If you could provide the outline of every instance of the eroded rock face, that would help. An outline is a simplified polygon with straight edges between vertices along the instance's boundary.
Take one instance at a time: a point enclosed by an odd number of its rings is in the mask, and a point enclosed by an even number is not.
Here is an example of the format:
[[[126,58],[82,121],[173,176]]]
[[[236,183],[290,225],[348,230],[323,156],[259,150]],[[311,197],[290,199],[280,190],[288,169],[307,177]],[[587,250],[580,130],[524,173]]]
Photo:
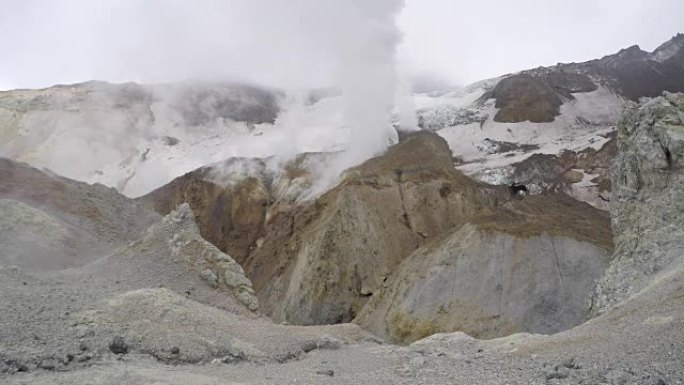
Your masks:
[[[363,309],[355,322],[384,337],[399,343],[411,342],[434,333],[450,331],[461,331],[478,338],[495,338],[518,332],[553,333],[578,325],[586,319],[590,305],[591,289],[607,266],[611,249],[608,215],[589,206],[560,196],[552,197],[537,196],[505,203],[494,215],[470,218],[471,222],[421,248],[405,259]]]
[[[420,271],[425,274],[443,263],[440,259],[454,246],[445,246],[441,257],[413,251],[439,248],[445,237],[459,243],[462,234],[454,235],[468,222],[485,234],[494,234],[481,241],[483,249],[470,255],[480,274],[465,274],[465,287],[471,282],[491,282],[496,276],[485,266],[493,266],[504,257],[508,260],[525,259],[529,254],[538,257],[531,263],[546,266],[519,279],[540,285],[539,292],[520,294],[518,307],[531,310],[521,310],[513,316],[488,304],[495,302],[497,284],[483,284],[487,293],[479,297],[466,290],[459,299],[471,306],[468,310],[442,295],[441,288],[457,279],[450,270],[431,284],[416,277],[413,289],[430,297],[430,285],[435,287],[433,308],[445,307],[438,315],[410,304],[389,303],[397,328],[388,333],[379,326],[372,331],[402,341],[423,337],[428,332],[460,329],[465,326],[469,332],[490,337],[507,334],[519,330],[545,331],[562,329],[582,322],[589,304],[589,291],[594,281],[603,271],[612,245],[607,214],[564,196],[534,196],[523,200],[513,199],[508,188],[485,185],[466,177],[452,168],[448,148],[442,139],[426,131],[410,136],[385,154],[349,171],[341,184],[310,204],[274,214],[266,223],[263,242],[248,258],[245,268],[254,284],[264,311],[275,320],[301,324],[335,323],[348,321],[360,314],[359,322],[366,327],[389,316],[386,312],[372,310],[377,297],[389,299],[397,293],[383,287],[393,285],[401,274],[396,267],[404,263],[408,272]],[[466,313],[473,314],[480,307],[478,321],[457,318]],[[556,272],[560,269],[573,283],[566,288]],[[550,245],[557,245],[564,260],[557,263]],[[572,248],[586,250],[575,261],[569,255]],[[423,261],[425,270],[421,270],[407,260]],[[513,265],[505,274],[520,274]],[[544,275],[552,271],[554,275],[546,281]],[[511,252],[511,246],[519,244],[517,252]],[[560,292],[558,302],[549,300]],[[416,331],[405,335],[399,329]],[[584,268],[591,270],[592,274],[582,274]],[[496,252],[489,245],[501,246]],[[500,321],[510,316],[514,321]],[[463,249],[469,249],[470,245],[462,244]],[[470,328],[477,322],[479,329]]]
[[[242,304],[253,311],[258,310],[258,302],[250,281],[246,276],[241,266],[228,255],[222,252],[213,245],[202,238],[198,227],[194,220],[194,215],[188,203],[183,203],[159,222],[148,229],[141,241],[143,245],[154,245],[159,242],[167,241],[173,259],[178,259],[187,262],[210,287],[220,288],[229,292]]]
[[[387,312],[364,309],[370,299],[378,303],[392,296],[386,286],[395,285],[402,274],[397,269],[405,261],[407,272],[421,269],[404,260],[411,259],[428,261],[425,269],[440,265],[451,256],[449,248],[471,249],[459,241],[463,225],[474,226],[481,236],[480,247],[464,253],[483,269],[465,277],[479,283],[498,279],[487,267],[505,258],[511,271],[517,269],[515,261],[529,255],[539,269],[519,279],[535,283],[540,289],[511,299],[511,309],[494,310],[497,284],[478,295],[466,289],[458,299],[471,304],[470,310],[480,309],[478,321],[457,318],[467,312],[440,293],[434,293],[435,309],[442,306],[448,309],[436,315],[412,304],[388,303],[395,311],[396,325],[373,326],[375,332],[403,342],[422,337],[429,331],[451,331],[464,329],[479,336],[493,337],[521,330],[543,332],[560,330],[582,321],[588,306],[588,293],[596,277],[603,272],[612,242],[607,214],[563,195],[543,194],[520,199],[513,197],[508,187],[487,185],[470,179],[454,168],[450,150],[442,138],[428,131],[409,134],[384,154],[346,172],[340,184],[312,200],[296,200],[301,169],[295,167],[277,178],[262,167],[248,177],[230,176],[231,184],[222,184],[209,168],[197,170],[146,197],[164,211],[185,200],[198,214],[198,223],[205,237],[237,257],[254,286],[262,311],[276,321],[307,325],[349,322],[363,312],[368,326],[388,317]],[[422,286],[443,285],[462,272],[449,270],[433,284],[416,278],[416,286],[405,290],[431,290]],[[219,285],[223,273],[206,268],[201,275],[211,285]],[[223,207],[244,207],[259,215],[236,215]],[[568,255],[570,247],[586,250],[577,260]],[[413,252],[421,248],[437,250],[441,253]],[[567,275],[572,283],[566,285],[559,275]],[[416,322],[431,326],[423,329],[412,326]],[[490,245],[502,246],[503,251],[494,252]],[[239,226],[233,221],[250,219]],[[416,331],[406,335],[401,328]],[[455,244],[446,247],[446,238]]]
[[[611,202],[612,225],[617,246],[614,259],[596,290],[593,311],[598,314],[643,289],[656,279],[684,262],[684,161],[684,94],[665,94],[661,97],[655,98],[640,105],[630,104],[619,127],[618,145],[620,153],[614,160],[611,176],[613,187]]]
[[[270,218],[278,213],[291,210],[302,197],[312,194],[312,184],[311,164],[318,164],[335,155],[320,153],[304,153],[282,164],[275,158],[233,158],[194,170],[138,199],[146,206],[164,215],[169,213],[182,203],[188,203],[196,216],[195,219],[203,237],[223,251],[229,254],[242,264],[253,251],[262,243],[266,223]]]
[[[301,324],[338,323],[352,320],[371,295],[376,291],[394,268],[415,249],[449,229],[462,224],[465,218],[476,212],[489,210],[496,200],[509,198],[507,189],[482,185],[464,176],[453,168],[449,149],[443,139],[429,132],[421,132],[410,136],[385,154],[348,171],[342,183],[312,202],[287,210],[273,212],[266,222],[263,242],[248,258],[245,268],[256,288],[263,310],[275,320]]]
[[[155,211],[165,215],[169,213],[182,203],[188,203],[195,214],[197,223],[204,238],[242,263],[261,235],[263,225],[271,197],[264,165],[262,160],[246,160],[236,159],[232,161],[251,162],[256,172],[241,178],[237,178],[231,183],[224,185],[211,180],[210,175],[213,171],[210,167],[198,169],[181,177],[141,198],[141,201],[153,207]]]

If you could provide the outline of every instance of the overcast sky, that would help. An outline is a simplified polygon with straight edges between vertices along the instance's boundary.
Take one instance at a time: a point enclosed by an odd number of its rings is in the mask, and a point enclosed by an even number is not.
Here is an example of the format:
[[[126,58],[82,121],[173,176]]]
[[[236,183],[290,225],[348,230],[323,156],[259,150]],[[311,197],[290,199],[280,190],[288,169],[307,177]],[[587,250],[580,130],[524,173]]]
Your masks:
[[[95,79],[114,81],[160,82],[192,78],[242,80],[284,87],[308,87],[330,83],[333,53],[351,27],[343,24],[359,22],[348,15],[349,7],[341,0],[0,0],[0,89],[37,87]],[[499,0],[495,1],[408,0],[396,19],[403,36],[398,57],[405,72],[429,74],[462,84],[522,69],[561,62],[590,60],[636,43],[649,51],[679,32],[684,32],[684,0]],[[389,0],[354,0],[383,3]]]

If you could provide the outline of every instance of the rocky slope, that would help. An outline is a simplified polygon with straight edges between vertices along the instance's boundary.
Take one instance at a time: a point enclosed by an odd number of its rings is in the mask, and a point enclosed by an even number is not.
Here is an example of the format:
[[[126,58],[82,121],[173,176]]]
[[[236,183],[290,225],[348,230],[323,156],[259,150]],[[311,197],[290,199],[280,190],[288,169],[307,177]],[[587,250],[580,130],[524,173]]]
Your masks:
[[[630,104],[619,127],[618,137],[620,153],[615,159],[612,170],[612,179],[615,187],[612,194],[611,203],[612,226],[618,246],[614,260],[597,289],[593,311],[600,313],[651,284],[662,276],[684,264],[684,223],[682,198],[684,194],[684,94],[666,94],[640,105]]]
[[[232,159],[223,163],[205,167],[186,174],[181,177],[141,198],[140,200],[161,214],[167,214],[180,204],[188,202],[194,212],[203,237],[221,249],[243,261],[260,236],[271,196],[268,181],[269,177],[264,162],[259,159]],[[213,177],[217,170],[227,169],[236,171],[225,184]],[[246,171],[243,176],[237,175],[239,170],[235,165]]]
[[[252,171],[242,177],[227,171],[234,170],[224,163],[196,170],[141,199],[162,212],[186,200],[198,214],[198,221],[203,234],[215,244],[234,255],[245,267],[255,286],[266,311],[277,319],[298,323],[332,323],[350,319],[401,258],[431,237],[461,221],[459,213],[469,210],[460,194],[475,194],[478,185],[453,170],[448,148],[435,134],[421,133],[399,145],[385,156],[370,161],[363,166],[349,171],[341,184],[314,200],[299,200],[311,185],[311,176],[305,162],[320,159],[321,155],[311,154],[303,156],[280,172],[272,172],[259,160],[244,160]],[[296,292],[295,288],[313,275],[318,276],[309,289]],[[327,271],[328,267],[337,269],[339,277],[331,271],[329,279],[312,271]],[[297,310],[296,301],[311,301],[305,310]],[[300,258],[301,269],[308,270],[293,273],[295,258]],[[507,196],[506,189],[491,189],[493,194]],[[328,261],[318,259],[321,253],[335,257]],[[468,184],[456,194],[455,184]],[[327,305],[319,307],[316,301],[324,301]],[[291,286],[289,297],[284,292]]]
[[[194,213],[203,237],[218,247],[236,258],[240,263],[244,263],[249,254],[262,243],[266,222],[279,211],[288,210],[302,201],[314,198],[320,194],[314,179],[321,178],[319,169],[323,169],[336,154],[318,153],[303,153],[288,162],[275,158],[232,158],[191,171],[163,186],[138,199],[144,205],[164,215],[169,213],[182,203],[189,203]]]
[[[572,222],[559,234],[547,233],[544,229],[532,230],[528,226],[515,224],[503,231],[491,228],[497,224],[466,225],[446,236],[444,240],[420,249],[407,258],[362,310],[355,322],[381,336],[398,343],[407,343],[440,332],[461,331],[478,338],[492,338],[523,332],[550,334],[571,328],[586,321],[590,306],[591,289],[608,264],[610,251],[606,237],[607,229],[594,219],[589,209],[583,218],[568,212],[550,220],[575,219],[575,225],[599,229],[595,237],[578,240],[573,235]]]
[[[73,181],[0,158],[0,383],[202,384],[237,383],[411,383],[556,384],[570,383],[667,385],[684,383],[684,270],[681,215],[684,95],[671,94],[629,107],[616,136],[613,128],[616,111],[641,85],[624,83],[624,74],[648,76],[649,68],[675,75],[683,41],[680,35],[649,55],[630,49],[594,62],[566,65],[564,71],[592,69],[593,92],[583,76],[559,75],[555,68],[529,71],[521,79],[534,86],[517,85],[502,94],[503,106],[483,94],[501,84],[498,79],[477,84],[464,97],[433,96],[430,102],[477,103],[477,108],[458,109],[452,127],[409,134],[383,154],[346,171],[332,188],[316,186],[331,153],[305,153],[288,162],[268,157],[231,158],[191,172],[135,201],[110,188]],[[154,172],[172,150],[195,143],[167,135],[155,138],[156,150],[135,149],[135,168],[119,167],[120,152],[104,163],[136,173],[129,181],[146,181],[145,166]],[[525,105],[540,93],[561,98],[553,121],[502,123],[495,118],[520,120]],[[516,178],[527,182],[536,195],[515,197],[508,188],[471,179],[453,165],[485,180],[504,182]],[[205,128],[209,117],[198,98],[179,124]],[[42,92],[62,133],[79,126],[53,111],[59,87]],[[606,194],[612,184],[613,192],[598,199],[611,210],[615,247],[607,213],[573,199],[570,195],[598,204],[594,193]],[[316,114],[335,104],[335,95],[307,102]],[[145,93],[133,87],[129,112],[147,104]],[[556,102],[533,110],[539,121],[556,112]],[[269,139],[269,132],[242,122],[254,139]],[[235,109],[248,93],[218,110],[248,119]],[[224,145],[226,136],[211,134],[190,139]],[[92,98],[65,103],[80,120],[79,105],[91,106]],[[66,89],[66,100],[95,84]],[[27,91],[30,110],[42,104],[32,91]],[[291,326],[277,323],[316,324],[350,322],[337,325]],[[531,92],[516,102],[516,86]],[[103,111],[115,109],[104,94]],[[147,187],[173,178],[165,173]],[[607,163],[614,154],[618,154],[611,173]],[[185,153],[177,161],[192,167]],[[56,136],[45,141],[65,145]]]
[[[3,211],[3,222],[14,226],[15,243],[27,248],[25,257],[17,267],[9,256],[4,231],[0,251],[0,289],[3,293],[0,303],[0,370],[3,374],[39,370],[67,370],[86,367],[116,354],[127,354],[173,364],[209,362],[277,362],[295,359],[311,350],[339,346],[345,341],[355,341],[369,336],[356,326],[346,325],[315,329],[288,328],[275,325],[257,315],[258,303],[251,284],[240,265],[201,237],[192,212],[187,204],[181,205],[165,217],[160,218],[137,203],[109,189],[55,177],[23,165],[4,160],[4,165],[12,171],[8,176],[27,175],[23,191],[13,187],[13,199],[0,200],[10,215]],[[53,235],[45,231],[47,221],[28,220],[13,222],[15,210],[34,220],[38,212],[59,224],[67,216],[57,208],[73,212],[92,205],[97,202],[100,211],[110,214],[110,227],[96,232],[90,227],[97,239],[111,237],[117,240],[117,246],[109,249],[102,255],[87,255],[89,262],[64,266],[40,265],[60,256],[59,248],[42,255],[31,252],[32,241],[21,238],[31,234],[44,240]],[[150,226],[125,239],[117,232],[117,225],[132,225],[124,221],[130,210],[135,210],[138,218],[151,218]],[[16,182],[10,177],[0,179],[0,187],[6,192]],[[71,240],[78,247],[91,241],[88,237],[77,237]],[[51,201],[34,200],[36,196],[50,196]],[[92,218],[82,215],[86,224]],[[66,197],[61,189],[73,194]]]
[[[684,35],[679,34],[650,53],[641,50],[636,46],[625,49],[613,55],[582,63],[571,63],[533,69],[474,84],[462,90],[435,97],[419,96],[417,100],[420,126],[437,132],[447,139],[456,159],[456,166],[467,174],[489,183],[504,184],[515,182],[532,185],[535,191],[559,191],[607,210],[607,198],[610,193],[610,181],[605,172],[610,167],[609,160],[615,154],[613,137],[625,101],[660,95],[663,91],[684,92]],[[585,162],[567,163],[565,155],[588,156],[604,149],[609,149],[609,155],[590,165]],[[565,165],[564,167],[544,168],[547,162]],[[537,169],[530,176],[529,169]]]
[[[479,185],[453,170],[447,145],[433,134],[419,133],[392,148],[384,155],[348,171],[340,184],[314,201],[286,210],[277,210],[267,219],[263,241],[246,260],[245,266],[264,308],[274,319],[301,324],[333,323],[350,321],[367,300],[380,286],[394,267],[413,250],[444,231],[462,222],[465,217],[498,195],[505,196],[506,191]],[[481,188],[492,195],[478,193]]]
[[[518,199],[506,188],[477,183],[452,167],[449,147],[438,135],[420,131],[405,138],[385,154],[347,171],[339,185],[313,200],[298,201],[278,192],[297,178],[275,183],[258,160],[232,160],[250,164],[250,173],[234,175],[230,183],[219,183],[216,170],[225,170],[225,163],[196,170],[141,199],[163,213],[185,200],[196,210],[202,234],[242,263],[255,288],[264,312],[275,320],[304,325],[349,322],[362,312],[358,322],[381,335],[404,343],[437,331],[463,330],[481,337],[494,337],[519,331],[554,332],[573,326],[585,320],[591,286],[605,268],[612,245],[608,215],[579,202],[555,194]],[[429,284],[419,278],[435,266],[447,265],[460,246],[472,261],[473,269],[446,270]],[[408,302],[420,302],[429,311],[415,309],[415,304],[382,304],[385,299],[402,297],[388,287],[404,281],[412,282],[412,289],[432,299],[415,301],[414,294],[406,294]],[[455,277],[461,277],[463,293],[442,289],[453,284]],[[472,303],[470,314],[480,311],[475,320],[465,318],[462,303]],[[511,288],[521,282],[530,282],[515,295]],[[307,178],[306,173],[291,170],[291,174]],[[388,306],[394,311],[391,317],[385,314]],[[481,290],[474,289],[476,282],[483,282]],[[512,294],[510,298],[501,296],[502,291]],[[584,251],[575,256],[573,248]],[[508,309],[499,308],[508,301]],[[416,273],[415,279],[405,276]]]
[[[494,384],[615,384],[666,385],[684,383],[684,344],[681,337],[684,329],[684,264],[665,263],[660,251],[679,251],[680,241],[656,230],[640,233],[640,243],[656,242],[660,248],[638,249],[640,262],[664,266],[647,281],[631,276],[616,276],[610,269],[605,277],[627,278],[624,283],[636,282],[634,294],[626,298],[620,290],[602,292],[608,303],[617,303],[602,314],[577,327],[553,335],[521,334],[481,341],[460,332],[436,334],[406,346],[385,344],[352,325],[294,327],[274,324],[256,316],[240,303],[227,286],[215,289],[198,274],[215,258],[203,259],[204,255],[226,258],[198,238],[187,207],[183,207],[141,234],[141,239],[92,264],[68,270],[27,273],[20,268],[0,267],[0,381],[9,384],[131,384],[316,383],[345,384],[353,383],[440,384],[467,383]],[[648,144],[655,134],[672,138],[667,146],[673,158],[682,155],[674,137],[682,125],[675,120],[682,111],[680,95],[655,100],[625,120],[639,125],[624,124],[626,137],[619,148],[640,167],[638,180],[660,182],[640,182],[638,193],[652,198],[649,210],[621,210],[633,203],[634,196],[617,205],[622,235],[637,231],[641,223],[658,222],[662,216],[670,218],[670,232],[682,227],[681,218],[671,214],[666,192],[678,193],[676,170],[649,169],[660,153],[632,151],[637,143]],[[568,247],[590,242],[596,231],[587,223],[567,221],[541,222],[546,205],[567,205],[566,211],[580,211],[579,218],[599,211],[551,197],[535,196],[508,202],[511,206],[488,208],[510,213],[500,221],[472,220],[455,232],[471,232],[471,238],[497,233],[500,240],[513,237],[519,246],[564,237]],[[435,273],[453,271],[443,243],[454,242],[459,254],[459,240],[446,230],[444,240],[427,241],[419,250],[429,263],[448,262],[434,267]],[[357,175],[377,186],[387,162],[402,159],[381,157],[360,168]],[[620,257],[631,244],[630,236],[618,236],[613,266],[629,267],[630,259]],[[418,139],[427,139],[426,148],[437,150],[443,143],[423,134]],[[615,187],[623,185],[621,161],[612,175]],[[520,220],[538,224],[535,237],[528,227],[516,228]],[[498,198],[496,186],[473,192],[494,191],[485,201],[490,203]],[[440,274],[427,273],[416,282],[435,281]],[[671,173],[671,180],[654,176]],[[532,270],[550,272],[543,265]],[[497,246],[484,244],[474,250]],[[577,234],[566,234],[569,226]],[[398,271],[407,266],[409,256]]]
[[[3,242],[3,251],[0,255],[0,263],[16,265],[31,270],[61,269],[83,265],[107,254],[114,249],[134,240],[159,217],[152,210],[141,210],[142,205],[120,195],[114,190],[101,185],[92,185],[67,179],[50,173],[44,173],[27,165],[0,158],[0,206],[3,214],[0,218],[0,238]]]

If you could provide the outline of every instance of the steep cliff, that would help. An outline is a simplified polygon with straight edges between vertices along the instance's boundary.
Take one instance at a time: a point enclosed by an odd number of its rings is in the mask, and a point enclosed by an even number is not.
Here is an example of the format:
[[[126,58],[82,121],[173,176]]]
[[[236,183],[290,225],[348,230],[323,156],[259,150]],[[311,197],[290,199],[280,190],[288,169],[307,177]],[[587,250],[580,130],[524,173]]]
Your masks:
[[[355,322],[382,336],[399,343],[411,342],[434,333],[454,331],[461,331],[478,338],[493,338],[520,332],[553,333],[573,327],[585,321],[589,310],[591,289],[608,264],[612,245],[607,214],[582,203],[558,195],[554,196],[533,196],[503,204],[493,215],[470,217],[468,223],[421,248],[405,259],[363,309]]]
[[[615,158],[611,174],[613,189],[610,205],[613,229],[617,246],[614,259],[596,290],[593,309],[594,313],[600,313],[643,289],[684,262],[684,161],[684,94],[667,94],[647,101],[640,105],[630,103],[619,126],[618,139],[619,155]]]
[[[448,230],[464,223],[465,218],[481,211],[489,212],[498,200],[511,199],[508,190],[480,184],[453,169],[449,149],[445,142],[435,134],[420,131],[388,150],[385,154],[347,171],[341,183],[315,200],[285,210],[274,210],[265,223],[263,239],[246,260],[245,267],[248,275],[253,282],[263,309],[276,320],[300,324],[333,323],[350,321],[398,264],[415,249]]]

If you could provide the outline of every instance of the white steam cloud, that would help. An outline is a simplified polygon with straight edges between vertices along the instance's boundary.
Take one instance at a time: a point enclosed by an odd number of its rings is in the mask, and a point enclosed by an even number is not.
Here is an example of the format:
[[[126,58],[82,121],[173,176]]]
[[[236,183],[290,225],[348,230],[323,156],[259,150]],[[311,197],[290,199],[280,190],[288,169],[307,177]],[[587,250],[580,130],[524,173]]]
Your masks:
[[[134,101],[131,107],[144,118],[134,126],[117,120],[126,111],[113,108],[114,119],[98,112],[81,125],[83,130],[68,130],[52,123],[48,134],[26,137],[26,146],[8,145],[14,153],[27,153],[38,144],[31,141],[51,137],[39,154],[45,153],[43,164],[73,178],[112,184],[108,174],[136,175],[125,179],[125,193],[135,195],[194,168],[231,157],[275,157],[281,164],[304,152],[330,151],[337,154],[313,171],[319,192],[334,184],[344,170],[383,152],[396,137],[391,120],[398,114],[402,129],[415,128],[415,113],[406,84],[398,82],[396,55],[402,36],[395,20],[404,7],[404,0],[198,0],[193,2],[149,0],[138,2],[68,0],[58,5],[42,0],[32,0],[14,8],[16,13],[53,32],[45,37],[45,54],[60,60],[50,64],[64,81],[96,79],[145,83],[176,82],[191,78],[201,81],[245,81],[285,90],[280,101],[281,112],[274,127],[265,124],[241,130],[239,122],[219,120],[192,125],[179,118],[172,87],[152,86],[155,101],[149,109],[138,110]],[[72,152],[85,153],[77,149],[105,147],[109,139],[119,145],[104,157],[103,151],[93,151],[92,158],[75,167]],[[322,86],[337,90],[312,106],[310,98],[312,88]],[[52,54],[52,38],[71,42],[69,51]],[[87,56],[92,72],[71,73]],[[158,139],[168,136],[180,139],[180,144],[169,149]],[[52,111],[49,118],[60,123],[72,112]],[[126,25],[124,34],[105,33],[108,27]],[[69,17],[59,22],[49,16],[58,9]],[[14,58],[21,58],[27,46],[16,44]],[[28,27],[17,21],[12,23],[19,36]],[[135,135],[113,135],[128,128],[133,129]],[[98,110],[96,100],[89,105],[76,108]],[[113,133],[108,137],[99,137],[102,132]],[[100,117],[109,125],[100,124]]]
[[[328,11],[334,18],[325,24],[313,23],[314,29],[306,32],[310,36],[317,36],[318,41],[330,47],[329,55],[333,68],[333,83],[341,90],[340,102],[342,119],[349,132],[348,141],[343,151],[328,164],[323,165],[317,170],[313,170],[316,175],[317,185],[313,192],[328,189],[344,170],[382,152],[397,135],[391,124],[392,113],[398,98],[396,59],[397,48],[401,40],[401,34],[394,20],[404,5],[404,0],[353,0],[337,3]],[[286,155],[294,156],[292,149],[305,133],[297,132],[297,115],[290,111],[279,120],[290,135],[289,140],[294,141],[294,145],[285,145]],[[400,117],[412,116],[406,126],[415,126],[415,111],[405,112],[407,105],[399,103]],[[300,1],[299,5],[305,3],[314,8],[320,6],[321,1]]]

